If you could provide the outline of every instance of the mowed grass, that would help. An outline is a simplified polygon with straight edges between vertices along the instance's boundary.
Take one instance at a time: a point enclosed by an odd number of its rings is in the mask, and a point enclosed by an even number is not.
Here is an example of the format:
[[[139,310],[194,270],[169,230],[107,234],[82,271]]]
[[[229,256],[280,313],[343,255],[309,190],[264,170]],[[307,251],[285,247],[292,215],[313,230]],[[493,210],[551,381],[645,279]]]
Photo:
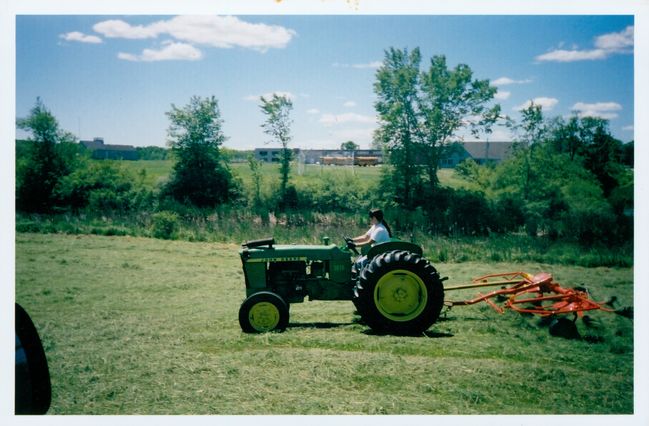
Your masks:
[[[548,335],[548,328],[539,324],[538,319],[508,312],[501,316],[486,305],[453,308],[422,337],[379,336],[357,322],[351,302],[308,302],[292,305],[290,327],[283,333],[248,335],[241,333],[236,316],[245,293],[237,245],[164,241],[144,238],[29,234],[16,234],[16,299],[31,315],[43,339],[52,377],[53,397],[49,414],[547,414],[633,414],[633,320],[602,311],[590,314],[594,324],[589,329],[582,320],[577,323],[584,340],[568,340]],[[473,277],[488,273],[513,271],[550,272],[564,285],[586,285],[598,300],[617,295],[620,306],[633,304],[633,274],[631,269],[583,268],[547,264],[467,263],[435,265],[450,285],[468,282]],[[446,295],[447,300],[471,296],[476,293],[464,291]]]

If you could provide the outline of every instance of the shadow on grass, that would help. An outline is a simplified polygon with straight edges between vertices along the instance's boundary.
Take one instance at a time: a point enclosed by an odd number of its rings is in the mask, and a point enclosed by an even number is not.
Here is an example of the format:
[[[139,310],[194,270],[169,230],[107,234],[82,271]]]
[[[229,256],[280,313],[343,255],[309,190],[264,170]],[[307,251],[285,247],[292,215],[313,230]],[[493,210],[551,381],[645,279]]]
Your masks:
[[[339,323],[327,322],[318,322],[296,323],[289,323],[287,328],[303,328],[326,329],[330,329],[355,325],[365,325],[360,321],[354,321],[350,322],[343,322]],[[417,337],[440,338],[454,337],[454,335],[449,333],[443,333],[432,331],[426,331],[419,334],[405,335],[405,337]],[[370,327],[362,331],[363,334],[373,336],[389,336],[393,334],[374,331]]]
[[[320,322],[309,322],[307,323],[289,323],[288,328],[308,328],[325,329],[329,329],[347,326],[355,324],[353,323],[342,323]]]
[[[425,337],[430,338],[447,338],[454,337],[454,335],[450,333],[443,333],[431,331],[424,331],[426,332],[415,334],[400,334],[397,336],[404,337],[414,337],[421,338]],[[366,335],[375,336],[392,336],[396,334],[382,332],[378,332],[371,329],[368,329],[361,332]]]

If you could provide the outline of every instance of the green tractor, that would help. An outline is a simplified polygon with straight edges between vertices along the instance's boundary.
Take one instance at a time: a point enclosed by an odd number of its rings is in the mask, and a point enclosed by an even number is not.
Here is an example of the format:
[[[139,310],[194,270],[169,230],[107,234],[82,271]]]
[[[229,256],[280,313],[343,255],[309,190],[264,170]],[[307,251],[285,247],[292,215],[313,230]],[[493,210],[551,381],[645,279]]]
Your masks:
[[[444,289],[438,272],[422,255],[422,249],[415,244],[396,240],[375,245],[368,249],[365,245],[362,256],[348,237],[345,245],[339,247],[333,244],[325,237],[322,245],[276,245],[273,238],[245,242],[239,252],[243,265],[247,297],[240,307],[239,320],[242,330],[248,333],[257,333],[285,330],[289,322],[289,307],[291,303],[302,303],[307,295],[310,300],[351,300],[364,323],[379,333],[402,335],[422,334],[438,319],[444,300]]]

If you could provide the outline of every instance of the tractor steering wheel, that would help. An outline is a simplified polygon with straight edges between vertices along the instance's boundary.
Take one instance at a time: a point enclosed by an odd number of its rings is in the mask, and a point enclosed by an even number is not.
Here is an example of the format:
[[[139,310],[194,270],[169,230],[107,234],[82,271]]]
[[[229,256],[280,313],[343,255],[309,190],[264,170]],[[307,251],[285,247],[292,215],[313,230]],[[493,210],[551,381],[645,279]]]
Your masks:
[[[360,255],[359,251],[357,250],[356,245],[350,237],[344,237],[344,239],[346,243],[347,248],[349,249],[357,255]]]

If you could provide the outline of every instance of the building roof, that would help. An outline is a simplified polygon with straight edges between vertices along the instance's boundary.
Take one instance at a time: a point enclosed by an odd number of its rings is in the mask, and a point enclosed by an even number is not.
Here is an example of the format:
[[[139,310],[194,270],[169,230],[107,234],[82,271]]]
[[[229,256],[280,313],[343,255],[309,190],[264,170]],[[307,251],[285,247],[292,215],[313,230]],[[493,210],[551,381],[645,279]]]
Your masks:
[[[509,155],[514,142],[461,142],[461,144],[464,148],[471,156],[472,158],[481,159],[501,160],[505,158]]]

